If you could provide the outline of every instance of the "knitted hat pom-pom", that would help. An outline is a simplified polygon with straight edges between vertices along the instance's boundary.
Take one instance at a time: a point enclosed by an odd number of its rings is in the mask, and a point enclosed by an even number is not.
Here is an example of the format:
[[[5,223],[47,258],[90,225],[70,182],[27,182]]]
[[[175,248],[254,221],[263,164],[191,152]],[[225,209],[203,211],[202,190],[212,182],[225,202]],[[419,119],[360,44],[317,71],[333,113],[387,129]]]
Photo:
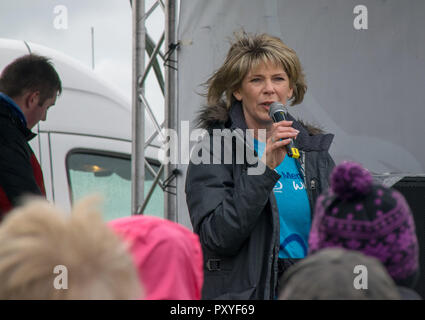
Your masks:
[[[364,168],[360,164],[353,162],[346,161],[334,168],[331,177],[331,188],[334,194],[335,194],[342,199],[347,200],[355,198],[366,195],[371,189],[373,180],[371,174]]]

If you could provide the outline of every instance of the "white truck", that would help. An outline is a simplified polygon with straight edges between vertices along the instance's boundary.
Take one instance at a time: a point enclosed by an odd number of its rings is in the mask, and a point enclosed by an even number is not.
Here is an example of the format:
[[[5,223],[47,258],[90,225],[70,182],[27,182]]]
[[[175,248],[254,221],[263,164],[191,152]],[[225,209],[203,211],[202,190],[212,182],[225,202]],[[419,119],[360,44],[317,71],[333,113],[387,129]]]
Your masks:
[[[0,70],[17,57],[30,53],[35,53],[50,57],[61,79],[63,90],[54,107],[50,108],[45,121],[41,121],[32,131],[38,135],[30,143],[42,167],[47,195],[47,198],[67,211],[70,209],[72,202],[86,195],[96,192],[102,194],[104,201],[103,211],[105,220],[131,215],[131,103],[114,87],[98,77],[94,72],[77,61],[57,51],[35,44],[16,40],[0,39]],[[162,189],[157,185],[144,212],[151,215],[164,217],[164,195]],[[159,167],[158,155],[159,147],[154,141],[145,151],[152,169],[157,171]],[[146,169],[145,178],[145,193],[153,183],[153,175]],[[146,123],[146,136],[154,130]]]

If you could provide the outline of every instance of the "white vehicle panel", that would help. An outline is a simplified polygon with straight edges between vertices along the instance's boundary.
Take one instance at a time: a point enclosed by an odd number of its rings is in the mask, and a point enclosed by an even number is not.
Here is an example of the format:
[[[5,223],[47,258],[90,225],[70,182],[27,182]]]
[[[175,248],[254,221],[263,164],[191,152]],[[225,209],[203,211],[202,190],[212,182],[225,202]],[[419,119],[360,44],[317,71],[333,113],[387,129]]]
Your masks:
[[[114,152],[129,156],[131,153],[131,143],[126,141],[117,140],[86,136],[66,134],[50,133],[50,152],[52,171],[54,173],[52,177],[53,185],[53,190],[69,190],[68,172],[66,166],[66,160],[69,153],[76,150],[88,150],[100,152],[110,153]],[[54,195],[54,199],[55,203],[63,207],[67,211],[69,211],[71,207],[71,201],[70,194],[65,192],[56,192]]]

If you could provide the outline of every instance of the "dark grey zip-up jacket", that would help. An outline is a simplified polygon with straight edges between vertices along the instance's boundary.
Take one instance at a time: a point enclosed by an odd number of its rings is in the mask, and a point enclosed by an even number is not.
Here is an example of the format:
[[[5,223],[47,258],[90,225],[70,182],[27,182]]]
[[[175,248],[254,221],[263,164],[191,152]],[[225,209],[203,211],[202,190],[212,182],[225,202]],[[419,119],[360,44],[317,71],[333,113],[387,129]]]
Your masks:
[[[188,168],[186,180],[186,198],[192,224],[195,232],[199,235],[204,255],[204,281],[202,299],[275,299],[277,284],[277,265],[279,246],[279,214],[273,189],[280,176],[277,172],[265,166],[263,175],[248,174],[252,162],[236,160],[236,152],[232,152],[232,163],[223,161],[228,154],[222,142],[221,152],[213,155],[209,154],[201,159],[211,158],[210,164],[191,161]],[[299,165],[304,177],[312,211],[317,196],[328,187],[328,179],[334,163],[328,152],[334,135],[328,134],[312,134],[299,122],[294,120],[293,127],[300,131],[295,142],[301,153]],[[204,108],[199,117],[200,126],[208,130],[209,135],[204,138],[204,146],[210,145],[210,149],[199,147],[197,156],[213,152],[213,129],[228,129],[232,132],[247,129],[240,103],[235,103],[229,112],[224,105]],[[236,151],[236,142],[231,143],[232,151]]]

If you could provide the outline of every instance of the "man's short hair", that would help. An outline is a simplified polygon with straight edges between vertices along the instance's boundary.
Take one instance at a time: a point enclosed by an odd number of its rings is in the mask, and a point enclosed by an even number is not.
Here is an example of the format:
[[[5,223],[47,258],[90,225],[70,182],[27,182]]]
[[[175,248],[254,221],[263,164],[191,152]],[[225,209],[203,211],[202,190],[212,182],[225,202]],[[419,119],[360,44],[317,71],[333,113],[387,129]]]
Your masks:
[[[62,91],[62,86],[60,78],[49,58],[34,54],[28,54],[16,59],[5,67],[0,77],[0,91],[6,94],[12,98],[15,98],[20,96],[27,91],[40,91],[40,105],[44,103],[46,99],[53,97],[56,93],[60,94]]]
[[[66,214],[44,200],[38,199],[32,200],[25,205],[12,211],[5,219],[0,226],[0,299],[137,299],[142,297],[139,279],[132,259],[124,243],[107,225],[102,219],[93,198],[89,198],[77,203],[70,216]]]

